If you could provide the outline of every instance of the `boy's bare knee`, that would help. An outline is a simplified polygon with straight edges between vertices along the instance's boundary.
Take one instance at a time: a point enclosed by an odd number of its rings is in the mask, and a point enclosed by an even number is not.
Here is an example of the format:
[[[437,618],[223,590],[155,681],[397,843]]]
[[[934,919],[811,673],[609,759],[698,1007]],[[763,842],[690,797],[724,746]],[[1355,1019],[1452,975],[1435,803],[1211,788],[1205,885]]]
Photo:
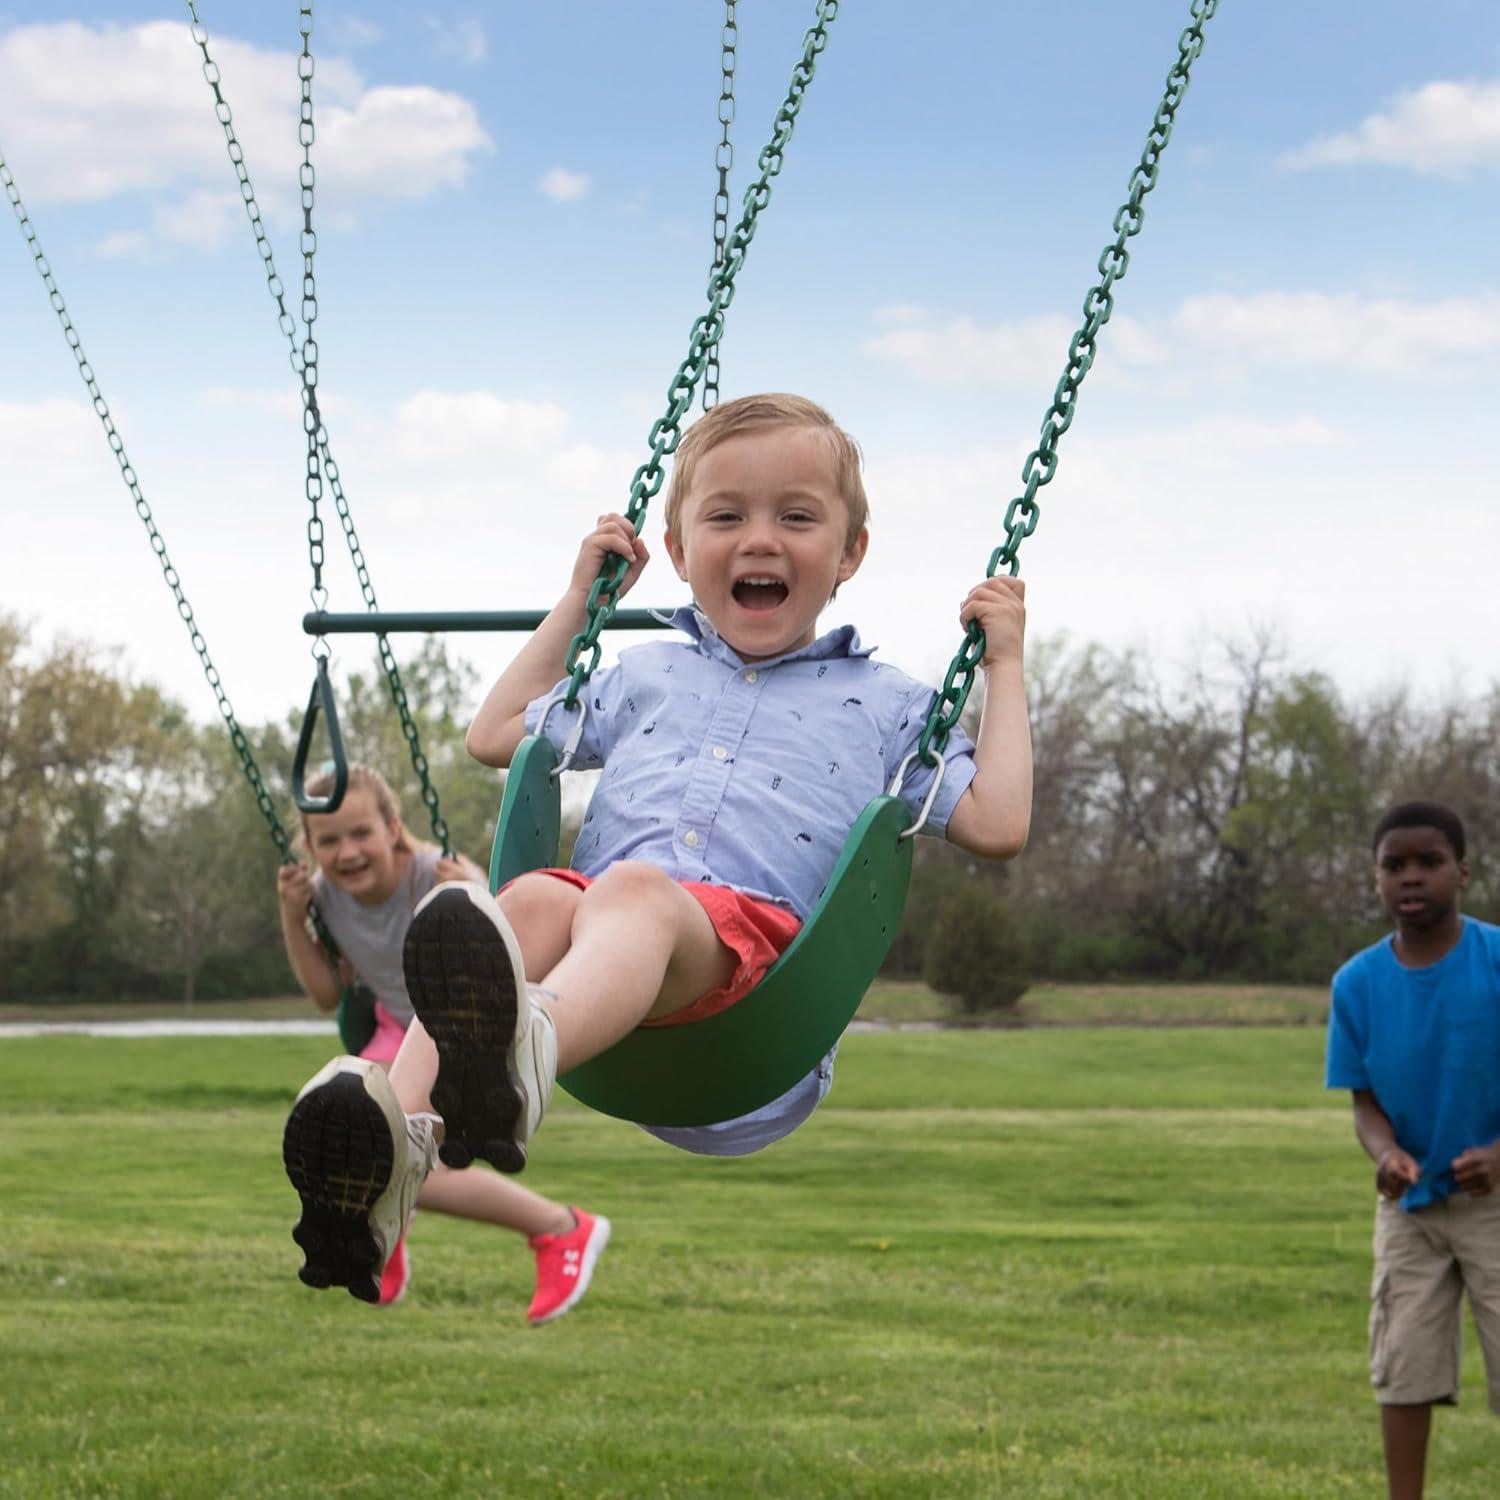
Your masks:
[[[620,861],[603,872],[583,894],[583,904],[596,909],[607,906],[629,908],[633,913],[644,915],[653,908],[669,910],[679,897],[680,887],[661,869],[641,861]]]
[[[498,896],[498,903],[511,925],[519,930],[537,921],[564,915],[577,903],[580,893],[576,886],[546,874],[532,872],[517,877]]]

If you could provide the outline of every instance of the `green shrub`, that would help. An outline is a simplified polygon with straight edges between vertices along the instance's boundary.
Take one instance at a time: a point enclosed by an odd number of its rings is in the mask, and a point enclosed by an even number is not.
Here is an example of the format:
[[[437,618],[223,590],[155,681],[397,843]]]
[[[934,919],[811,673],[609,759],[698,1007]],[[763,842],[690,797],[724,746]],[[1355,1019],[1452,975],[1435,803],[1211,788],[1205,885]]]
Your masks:
[[[1012,1010],[1029,985],[1022,975],[1023,958],[1019,936],[992,884],[980,878],[972,878],[948,889],[947,897],[937,914],[927,938],[924,974],[927,983],[940,993],[955,996],[968,1014]]]

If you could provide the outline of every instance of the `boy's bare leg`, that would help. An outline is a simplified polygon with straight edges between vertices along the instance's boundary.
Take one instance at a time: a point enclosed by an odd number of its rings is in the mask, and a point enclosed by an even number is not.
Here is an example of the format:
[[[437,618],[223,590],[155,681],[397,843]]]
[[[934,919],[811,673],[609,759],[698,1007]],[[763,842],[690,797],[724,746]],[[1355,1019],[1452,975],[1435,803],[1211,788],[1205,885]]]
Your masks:
[[[1432,1410],[1430,1405],[1396,1405],[1384,1404],[1380,1407],[1383,1440],[1390,1500],[1422,1500],[1425,1469]]]
[[[720,942],[703,907],[669,876],[649,865],[629,861],[612,867],[579,896],[572,918],[570,947],[541,982],[557,999],[544,998],[556,1027],[559,1073],[598,1055],[642,1022],[684,1008],[704,993],[727,984],[735,969],[735,956]]]

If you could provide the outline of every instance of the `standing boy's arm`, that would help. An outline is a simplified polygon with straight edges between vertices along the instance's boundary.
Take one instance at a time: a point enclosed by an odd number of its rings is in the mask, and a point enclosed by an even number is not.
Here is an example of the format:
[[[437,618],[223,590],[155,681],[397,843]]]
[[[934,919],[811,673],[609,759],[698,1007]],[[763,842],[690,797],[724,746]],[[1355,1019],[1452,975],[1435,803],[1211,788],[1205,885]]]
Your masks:
[[[985,858],[1010,859],[1024,848],[1029,831],[1032,791],[1032,754],[1023,671],[1024,581],[1003,575],[986,580],[968,594],[959,616],[963,626],[975,619],[985,632],[986,642],[982,666],[985,677],[985,700],[974,755],[976,775],[948,818],[947,839],[967,851]]]
[[[616,597],[622,597],[632,586],[650,556],[630,522],[616,513],[602,516],[597,527],[583,542],[566,592],[487,694],[468,730],[465,743],[469,754],[486,765],[506,767],[525,734],[524,716],[527,705],[554,686],[565,673],[568,646],[588,621],[588,596],[606,555],[622,555],[630,564]]]
[[[1353,1090],[1353,1103],[1355,1128],[1358,1139],[1376,1166],[1376,1189],[1386,1198],[1397,1199],[1421,1177],[1419,1164],[1398,1144],[1394,1128],[1371,1090]]]

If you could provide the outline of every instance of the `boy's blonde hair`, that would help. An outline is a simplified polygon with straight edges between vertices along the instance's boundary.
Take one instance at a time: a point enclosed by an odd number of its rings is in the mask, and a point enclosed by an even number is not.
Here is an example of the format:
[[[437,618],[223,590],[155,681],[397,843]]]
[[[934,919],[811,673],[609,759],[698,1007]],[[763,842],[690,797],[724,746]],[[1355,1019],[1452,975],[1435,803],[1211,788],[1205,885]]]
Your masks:
[[[778,426],[809,427],[825,433],[834,463],[836,488],[847,509],[846,547],[853,545],[868,521],[868,503],[861,476],[862,454],[857,442],[835,422],[827,410],[806,398],[788,393],[766,393],[736,398],[716,406],[699,419],[682,438],[678,446],[665,507],[665,527],[676,542],[681,540],[680,522],[683,502],[690,489],[697,462],[708,452],[731,437],[758,428]]]
[[[379,815],[388,827],[400,820],[399,807],[391,787],[379,771],[365,763],[349,762],[346,794],[358,791],[368,792],[372,797]],[[335,783],[334,772],[325,770],[307,779],[304,788],[307,796],[324,799],[332,793]],[[402,823],[400,835],[395,846],[398,851],[413,853],[413,846]],[[300,813],[303,848],[309,848],[309,827],[306,813]]]

